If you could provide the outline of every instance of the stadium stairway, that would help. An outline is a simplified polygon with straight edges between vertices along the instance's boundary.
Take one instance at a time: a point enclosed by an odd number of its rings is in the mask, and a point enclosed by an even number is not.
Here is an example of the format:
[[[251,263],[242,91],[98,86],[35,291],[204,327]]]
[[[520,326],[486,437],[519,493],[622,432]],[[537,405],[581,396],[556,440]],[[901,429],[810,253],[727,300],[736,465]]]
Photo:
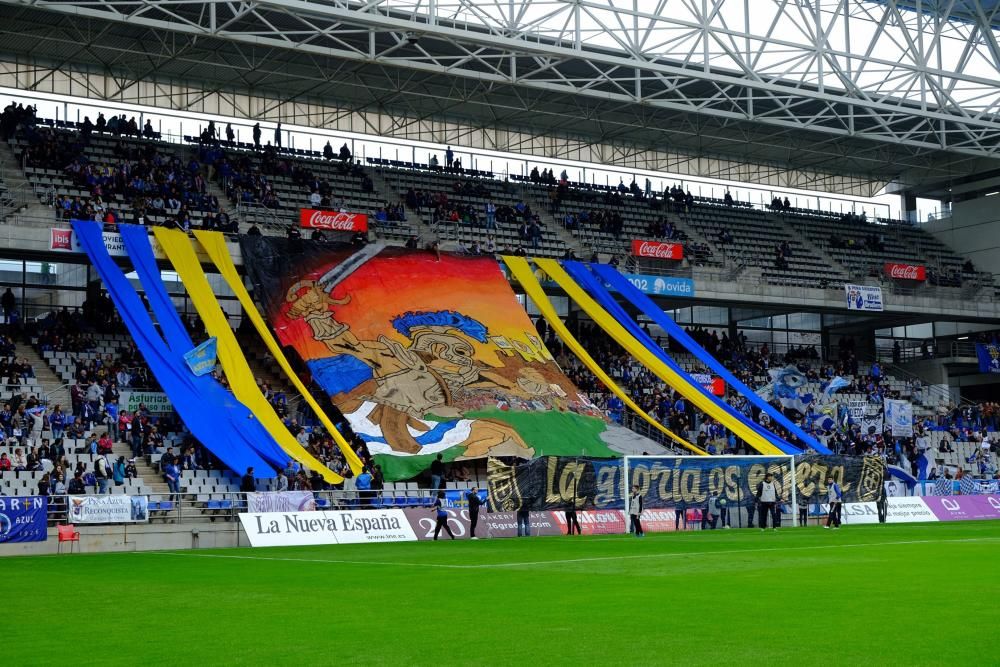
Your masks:
[[[587,260],[590,255],[589,249],[585,248],[584,243],[572,235],[566,228],[560,220],[565,213],[562,209],[555,216],[549,211],[549,201],[538,196],[542,191],[521,187],[523,200],[530,205],[533,211],[540,214],[545,234],[550,238],[558,239],[566,248],[574,251],[580,260]]]
[[[55,373],[46,361],[31,346],[18,342],[15,346],[15,356],[26,360],[32,367],[37,383],[42,387],[43,397],[38,397],[45,402],[50,409],[56,405],[60,405],[65,412],[71,412],[70,396],[69,387]]]
[[[6,142],[0,141],[0,173],[3,179],[2,183],[4,190],[1,194],[6,201],[4,206],[0,210],[4,211],[5,217],[9,217],[22,211],[30,205],[46,208],[41,206],[34,196],[34,190],[25,178],[23,171],[20,167],[20,162]]]
[[[800,241],[828,265],[830,273],[830,283],[843,282],[849,282],[848,272],[844,270],[843,265],[830,255],[821,244],[813,242],[802,234],[786,220],[784,216],[773,213],[769,213],[768,217],[775,225],[785,231],[789,239],[796,239]]]

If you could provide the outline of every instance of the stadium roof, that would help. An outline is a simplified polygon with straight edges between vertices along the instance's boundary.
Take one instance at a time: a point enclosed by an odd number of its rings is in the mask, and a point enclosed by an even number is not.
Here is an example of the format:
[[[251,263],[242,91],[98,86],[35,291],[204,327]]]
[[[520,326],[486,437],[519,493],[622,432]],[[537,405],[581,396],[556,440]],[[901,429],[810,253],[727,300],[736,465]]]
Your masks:
[[[621,147],[622,151],[655,147],[747,163],[917,183],[959,177],[1000,166],[1000,55],[997,1],[908,2],[725,0],[709,3],[670,0],[272,0],[266,1],[0,0],[0,59],[48,66],[69,72],[83,68],[111,73],[124,89],[134,81],[181,83],[210,92],[265,94],[279,101],[328,101],[347,112],[374,109],[416,122],[449,119],[500,130],[526,130]],[[122,90],[89,90],[87,95],[114,99]],[[251,118],[262,110],[246,109]]]

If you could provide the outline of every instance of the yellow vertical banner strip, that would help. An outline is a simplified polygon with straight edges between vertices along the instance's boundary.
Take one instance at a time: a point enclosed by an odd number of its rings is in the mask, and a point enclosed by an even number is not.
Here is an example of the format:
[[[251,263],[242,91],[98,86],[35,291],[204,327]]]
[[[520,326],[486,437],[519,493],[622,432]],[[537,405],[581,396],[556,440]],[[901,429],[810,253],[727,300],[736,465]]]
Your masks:
[[[194,231],[195,237],[239,300],[244,310],[271,354],[287,377],[334,439],[355,475],[360,474],[363,464],[348,442],[341,435],[291,366],[281,348],[264,319],[256,307],[233,263],[223,235],[219,232]]]
[[[340,483],[344,479],[329,469],[299,444],[262,393],[222,309],[215,296],[187,235],[183,232],[156,227],[153,231],[156,238],[184,285],[209,334],[218,340],[218,358],[224,369],[229,385],[237,399],[250,409],[283,450],[293,459],[310,469],[318,471],[329,483]]]
[[[502,259],[530,298],[561,339],[589,370],[632,410],[652,426],[685,448],[700,455],[707,455],[705,451],[694,445],[664,426],[640,408],[613,380],[586,351],[564,325],[538,281],[528,262],[522,257],[503,256]]]
[[[784,454],[780,450],[748,426],[725,411],[658,359],[626,330],[576,283],[554,259],[534,259],[536,265],[540,268],[607,333],[630,354],[664,382],[701,410],[721,423],[759,452],[763,454]]]

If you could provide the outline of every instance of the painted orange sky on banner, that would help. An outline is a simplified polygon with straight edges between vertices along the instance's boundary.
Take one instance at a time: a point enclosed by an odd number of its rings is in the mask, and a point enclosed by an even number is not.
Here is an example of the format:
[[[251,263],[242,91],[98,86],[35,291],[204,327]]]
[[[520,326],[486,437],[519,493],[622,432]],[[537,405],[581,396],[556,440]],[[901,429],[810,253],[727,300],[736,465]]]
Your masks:
[[[381,334],[405,344],[407,339],[392,327],[392,320],[408,312],[435,312],[443,309],[454,310],[485,325],[490,336],[502,336],[524,343],[527,334],[537,336],[533,325],[514,296],[498,264],[490,258],[451,255],[443,252],[439,262],[434,252],[407,252],[403,254],[387,249],[355,271],[333,290],[332,297],[338,301],[350,296],[350,303],[330,306],[334,318],[348,325],[359,339],[375,339]],[[321,342],[314,339],[312,332],[302,319],[288,320],[286,313],[290,305],[285,303],[274,321],[276,331],[283,344],[294,344],[306,361],[332,356],[330,350]],[[502,366],[495,345],[470,341],[475,349],[477,359],[490,366]],[[311,272],[301,275],[300,279],[317,280],[338,263],[330,262]],[[345,260],[350,253],[343,253]]]

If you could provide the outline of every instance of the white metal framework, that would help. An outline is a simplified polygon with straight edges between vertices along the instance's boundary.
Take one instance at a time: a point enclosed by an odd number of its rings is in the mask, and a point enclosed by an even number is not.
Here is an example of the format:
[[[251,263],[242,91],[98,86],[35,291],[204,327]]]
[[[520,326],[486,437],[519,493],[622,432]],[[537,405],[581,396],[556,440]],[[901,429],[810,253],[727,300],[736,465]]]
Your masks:
[[[138,82],[191,85],[190,106],[211,95],[250,93],[273,104],[248,110],[250,117],[267,117],[276,108],[294,117],[294,104],[327,103],[340,115],[378,111],[392,115],[398,125],[417,126],[449,118],[472,128],[500,128],[552,137],[552,151],[566,151],[571,144],[613,147],[603,159],[627,163],[633,153],[650,152],[643,166],[670,152],[806,172],[855,175],[843,189],[873,188],[893,179],[939,179],[997,167],[1000,156],[1000,55],[997,2],[959,0],[553,0],[85,0],[0,0],[0,58],[21,70],[109,74],[120,84],[90,95],[114,97]],[[23,86],[45,86],[44,82],[26,78]]]

